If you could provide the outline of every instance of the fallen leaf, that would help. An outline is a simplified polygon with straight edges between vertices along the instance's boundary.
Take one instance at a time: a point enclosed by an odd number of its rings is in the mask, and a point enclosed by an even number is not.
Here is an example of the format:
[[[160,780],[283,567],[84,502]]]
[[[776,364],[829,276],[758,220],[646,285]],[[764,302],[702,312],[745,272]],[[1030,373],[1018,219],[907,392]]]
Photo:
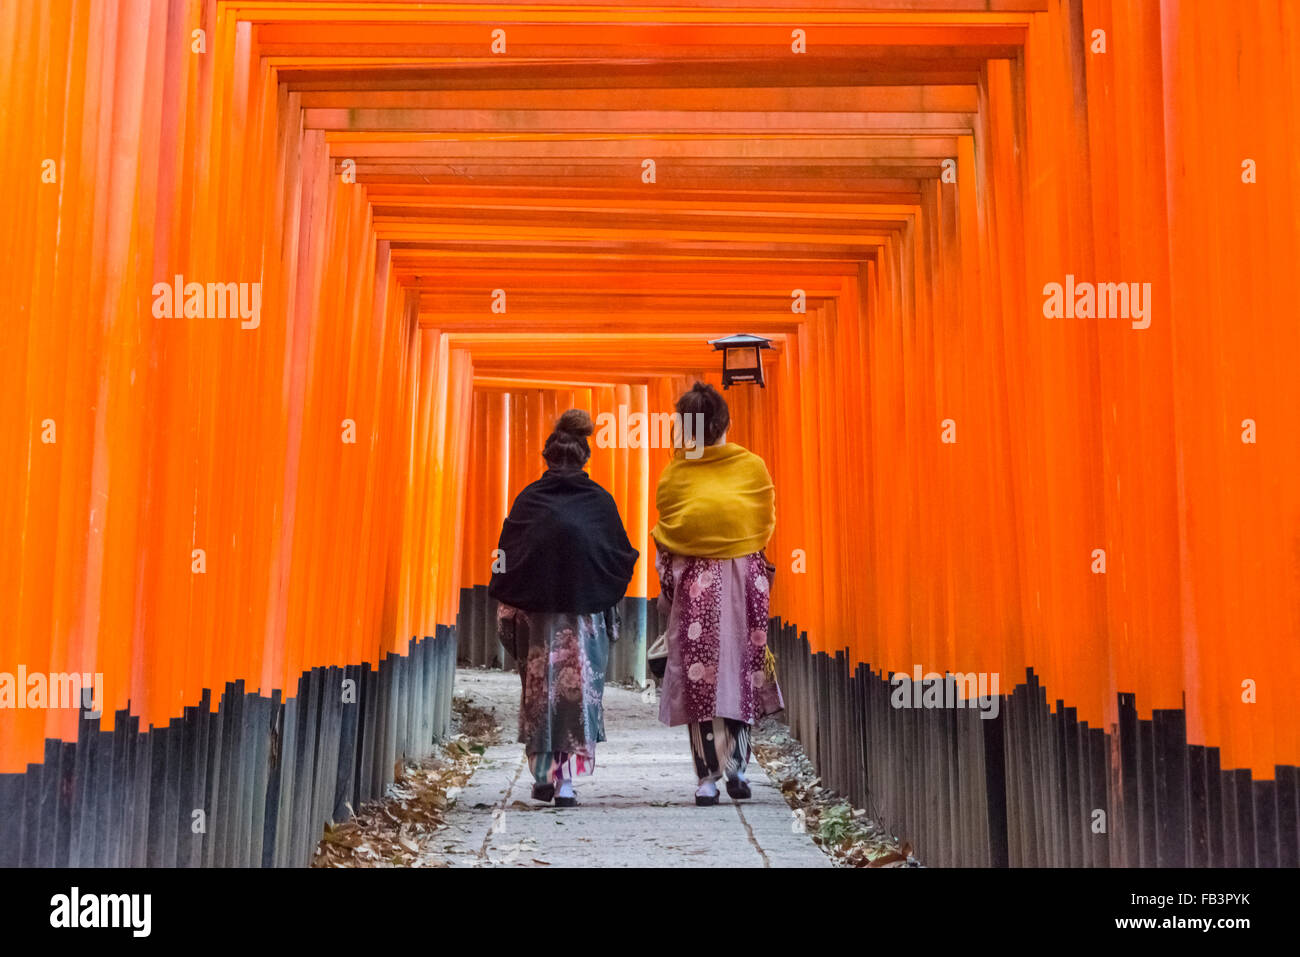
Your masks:
[[[895,862],[905,862],[906,858],[897,852],[891,850],[877,857],[874,857],[867,866],[872,868],[879,867],[883,867]]]

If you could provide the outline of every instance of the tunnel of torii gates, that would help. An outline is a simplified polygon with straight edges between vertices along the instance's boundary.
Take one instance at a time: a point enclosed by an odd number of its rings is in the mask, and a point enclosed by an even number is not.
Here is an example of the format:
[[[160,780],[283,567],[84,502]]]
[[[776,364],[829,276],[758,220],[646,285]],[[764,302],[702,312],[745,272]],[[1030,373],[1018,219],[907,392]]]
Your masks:
[[[744,331],[769,338],[765,386],[731,387],[732,439],[764,456],[778,489],[771,636],[792,723],[828,782],[908,839],[930,865],[1296,865],[1300,598],[1300,338],[1294,282],[1300,247],[1300,4],[1262,0],[920,0],[537,5],[283,0],[13,0],[0,6],[0,264],[9,333],[1,354],[0,557],[0,864],[301,864],[308,862],[324,822],[381,793],[399,760],[421,758],[445,732],[455,659],[501,663],[485,591],[500,523],[517,490],[541,473],[540,444],[559,411],[666,413],[681,390],[722,370],[707,340]],[[595,449],[589,473],[613,493],[641,558],[624,610],[630,636],[612,677],[640,677],[645,636],[655,632],[654,488],[668,448]],[[996,674],[998,697],[971,709],[891,699],[890,674]],[[73,673],[103,680],[90,708],[57,698]]]

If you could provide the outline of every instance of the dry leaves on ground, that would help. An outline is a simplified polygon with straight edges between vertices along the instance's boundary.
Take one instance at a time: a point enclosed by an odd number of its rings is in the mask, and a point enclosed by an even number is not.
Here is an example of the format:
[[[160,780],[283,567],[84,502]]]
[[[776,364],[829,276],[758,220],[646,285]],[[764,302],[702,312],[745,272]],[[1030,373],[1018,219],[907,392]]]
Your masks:
[[[312,867],[370,867],[445,866],[432,849],[430,838],[445,827],[445,811],[473,772],[486,748],[497,741],[501,730],[492,711],[479,707],[465,697],[453,698],[453,727],[457,730],[438,751],[418,764],[398,764],[395,782],[388,787],[382,800],[365,803],[347,822],[328,824],[313,858]]]
[[[768,716],[759,723],[752,738],[754,753],[771,778],[777,783],[795,815],[795,826],[801,826],[833,861],[837,866],[860,867],[919,867],[908,842],[901,841],[869,818],[865,810],[855,808],[841,796],[825,787],[798,740],[791,735],[787,725]]]

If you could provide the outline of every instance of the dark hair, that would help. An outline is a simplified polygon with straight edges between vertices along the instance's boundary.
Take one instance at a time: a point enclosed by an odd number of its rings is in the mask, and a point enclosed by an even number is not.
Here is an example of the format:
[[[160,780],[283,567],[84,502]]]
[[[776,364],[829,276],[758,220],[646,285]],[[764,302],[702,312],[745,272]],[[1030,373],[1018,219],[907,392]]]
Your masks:
[[[553,431],[546,441],[542,453],[548,465],[553,468],[571,468],[584,466],[590,456],[590,447],[585,437],[592,435],[594,428],[590,415],[582,409],[570,409],[562,414],[555,424]]]
[[[696,382],[693,387],[679,398],[675,407],[676,411],[681,418],[682,428],[687,429],[687,416],[702,415],[704,444],[711,446],[717,443],[727,430],[730,423],[729,409],[723,396],[712,386],[703,382]]]

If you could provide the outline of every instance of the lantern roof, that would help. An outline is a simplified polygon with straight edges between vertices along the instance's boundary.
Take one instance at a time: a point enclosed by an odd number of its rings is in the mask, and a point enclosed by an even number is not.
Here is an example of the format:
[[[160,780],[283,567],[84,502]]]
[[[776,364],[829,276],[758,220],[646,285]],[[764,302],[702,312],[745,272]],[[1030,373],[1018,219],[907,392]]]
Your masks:
[[[771,340],[764,337],[750,334],[736,334],[709,341],[716,351],[736,347],[744,347],[771,348]]]

